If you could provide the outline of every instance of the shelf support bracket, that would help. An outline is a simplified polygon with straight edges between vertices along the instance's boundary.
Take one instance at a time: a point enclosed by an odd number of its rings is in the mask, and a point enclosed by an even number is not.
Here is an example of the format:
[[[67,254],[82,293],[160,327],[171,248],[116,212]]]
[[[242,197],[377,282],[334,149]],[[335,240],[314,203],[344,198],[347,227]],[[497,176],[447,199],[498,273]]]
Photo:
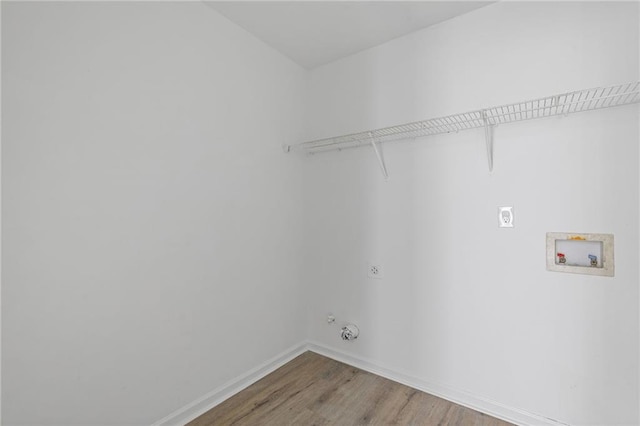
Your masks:
[[[489,121],[486,110],[482,111],[483,122],[484,124],[486,147],[489,172],[493,172],[493,125],[489,123]]]
[[[384,160],[379,151],[374,138],[373,133],[370,132],[369,135],[371,139],[371,145],[373,148],[377,158],[383,175],[386,182],[388,179],[388,174]]]

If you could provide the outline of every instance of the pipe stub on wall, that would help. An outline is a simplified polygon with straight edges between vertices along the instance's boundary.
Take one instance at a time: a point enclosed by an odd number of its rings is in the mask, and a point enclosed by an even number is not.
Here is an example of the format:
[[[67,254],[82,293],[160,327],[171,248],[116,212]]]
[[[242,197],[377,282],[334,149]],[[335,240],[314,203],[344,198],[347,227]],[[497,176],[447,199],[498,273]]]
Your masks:
[[[350,341],[354,340],[358,337],[359,333],[359,330],[357,326],[353,324],[348,324],[341,328],[341,337],[343,340]]]

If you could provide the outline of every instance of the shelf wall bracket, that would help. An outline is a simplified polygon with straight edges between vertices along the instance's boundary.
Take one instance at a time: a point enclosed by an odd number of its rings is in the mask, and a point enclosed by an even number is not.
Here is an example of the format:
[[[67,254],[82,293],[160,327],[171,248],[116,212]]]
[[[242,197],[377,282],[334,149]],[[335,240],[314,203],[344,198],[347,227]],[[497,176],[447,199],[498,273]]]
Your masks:
[[[486,110],[482,110],[482,117],[484,125],[487,156],[489,172],[493,172],[493,125],[489,121],[488,115]]]
[[[374,138],[373,133],[369,132],[370,139],[370,143],[373,148],[379,163],[382,173],[384,177],[385,181],[388,181],[388,174],[384,160],[382,156],[379,151]]]

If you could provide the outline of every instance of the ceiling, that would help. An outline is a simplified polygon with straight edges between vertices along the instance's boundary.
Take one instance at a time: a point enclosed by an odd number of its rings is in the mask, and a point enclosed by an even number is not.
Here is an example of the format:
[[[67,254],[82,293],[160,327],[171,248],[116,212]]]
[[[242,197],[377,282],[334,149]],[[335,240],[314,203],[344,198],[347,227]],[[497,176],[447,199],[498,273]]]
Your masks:
[[[206,1],[206,4],[305,68],[311,69],[383,43],[393,39],[485,6],[494,1],[453,1],[395,1]]]

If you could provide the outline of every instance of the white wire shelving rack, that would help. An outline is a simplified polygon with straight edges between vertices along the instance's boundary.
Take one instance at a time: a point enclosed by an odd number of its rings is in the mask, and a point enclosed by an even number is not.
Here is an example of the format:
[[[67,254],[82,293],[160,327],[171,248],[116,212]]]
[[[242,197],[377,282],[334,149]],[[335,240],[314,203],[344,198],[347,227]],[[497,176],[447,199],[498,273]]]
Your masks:
[[[570,114],[632,104],[640,102],[640,81],[611,86],[579,90],[526,101],[503,105],[393,126],[333,137],[313,140],[294,145],[284,145],[285,152],[300,151],[308,153],[314,153],[367,146],[372,146],[379,162],[384,176],[388,178],[386,167],[377,145],[381,143],[456,132],[484,127],[489,171],[493,170],[493,126],[522,121]]]

